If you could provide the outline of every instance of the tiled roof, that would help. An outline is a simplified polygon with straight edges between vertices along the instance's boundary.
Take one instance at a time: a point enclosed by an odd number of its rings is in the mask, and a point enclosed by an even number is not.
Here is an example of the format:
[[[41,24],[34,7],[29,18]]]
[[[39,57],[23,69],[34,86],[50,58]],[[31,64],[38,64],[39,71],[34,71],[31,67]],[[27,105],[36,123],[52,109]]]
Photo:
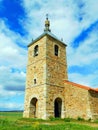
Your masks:
[[[39,40],[46,35],[47,35],[62,43],[63,45],[67,46],[64,42],[58,39],[55,35],[48,31],[46,31],[37,38],[28,45],[28,47],[32,45],[34,43]]]
[[[98,88],[94,89],[98,91]]]
[[[78,84],[67,80],[64,80],[65,83],[78,87],[88,90],[90,90],[98,92],[98,88],[96,89],[83,85]]]

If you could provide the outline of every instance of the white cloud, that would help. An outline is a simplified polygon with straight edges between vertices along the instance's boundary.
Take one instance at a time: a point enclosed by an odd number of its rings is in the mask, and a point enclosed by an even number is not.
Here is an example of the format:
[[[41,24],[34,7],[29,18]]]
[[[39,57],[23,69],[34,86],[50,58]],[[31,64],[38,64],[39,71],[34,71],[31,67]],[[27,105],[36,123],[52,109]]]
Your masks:
[[[6,109],[9,110],[23,110],[23,104],[16,103],[8,102],[6,103],[0,103],[0,108]]]
[[[73,73],[69,73],[69,80],[80,83],[80,84],[87,85],[93,87],[98,88],[98,69],[97,71],[98,61],[97,63],[98,59],[98,42],[97,31],[93,31],[85,41],[81,43],[79,47],[76,49],[74,49],[70,47],[69,46],[67,51],[68,57],[68,65],[69,67],[74,66],[81,66],[81,67],[85,66],[83,67],[87,66],[89,67],[88,70],[92,72],[86,75],[81,72]],[[83,69],[82,71],[84,71]]]
[[[91,0],[87,1],[89,0],[84,0],[86,4],[85,9],[84,7],[85,13],[85,20],[89,23],[95,21],[96,21],[97,18],[98,20],[98,15],[97,14],[98,10],[96,2],[97,4],[98,0]]]
[[[98,71],[96,72],[95,72],[91,74],[86,75],[84,76],[83,74],[79,73],[69,73],[69,80],[77,83],[80,84],[94,88],[98,88],[98,80],[97,82],[98,76]]]
[[[14,91],[7,91],[2,88],[4,87],[0,85],[0,98],[5,98],[6,96],[6,98],[15,96],[16,94],[16,92]]]
[[[27,58],[26,55],[26,50],[25,50],[17,45],[17,41],[22,42],[23,42],[24,45],[24,38],[22,41],[22,39],[18,34],[11,31],[6,27],[3,21],[0,21],[1,25],[0,32],[0,42],[1,40],[0,45],[0,50],[1,48],[0,55],[0,64],[4,65],[6,64],[8,66],[23,67],[25,66],[23,65],[26,65]]]
[[[16,103],[18,99],[19,101],[22,100],[17,98],[21,95],[21,98],[25,97],[24,96],[24,91],[23,93],[25,86],[25,71],[27,59],[27,50],[22,47],[25,46],[28,44],[28,39],[27,37],[23,37],[18,33],[14,31],[16,30],[10,30],[8,26],[5,23],[4,19],[0,19],[0,108],[5,108],[5,107],[9,109],[10,108],[23,109],[23,104],[13,103],[15,104],[13,104],[12,99],[14,100],[16,97]]]
[[[87,65],[93,63],[94,63],[95,60],[98,60],[98,47],[97,49],[98,45],[98,41],[97,32],[92,32],[88,38],[88,40],[87,38],[84,42],[83,41],[77,49],[74,49],[69,47],[67,53],[68,51],[68,57],[69,55],[68,60],[69,66],[75,65],[84,66],[82,65]]]
[[[91,0],[93,2],[86,1],[88,0],[78,1],[74,2],[74,0],[62,0],[58,0],[58,3],[56,0],[52,1],[52,0],[46,2],[41,0],[40,1],[38,0],[32,1],[24,0],[24,7],[27,13],[28,18],[26,22],[25,23],[25,27],[28,31],[29,30],[30,37],[32,37],[34,38],[41,34],[44,28],[44,24],[45,16],[46,13],[49,13],[49,18],[51,22],[51,28],[52,32],[53,32],[60,38],[64,37],[63,38],[65,42],[66,40],[68,44],[77,36],[78,36],[81,31],[87,28],[88,28],[91,23],[95,22],[98,17],[97,15],[98,9],[96,6],[96,0],[94,2]],[[84,6],[80,9],[78,6],[79,3],[84,3]],[[79,20],[77,16],[81,17],[80,16],[81,14],[83,18],[81,22]],[[40,9],[36,7],[37,5],[41,6]],[[93,5],[95,6],[92,6]],[[95,8],[96,7],[96,10]]]
[[[25,73],[21,71],[19,72],[15,71],[17,72],[12,72],[12,71],[9,67],[1,66],[0,69],[0,78],[1,76],[0,81],[1,87],[2,85],[5,90],[14,91],[23,91],[25,86]]]
[[[25,73],[24,71],[26,67],[27,57],[27,50],[26,50],[20,46],[19,46],[17,42],[21,42],[22,44],[26,44],[26,39],[23,38],[18,34],[13,31],[9,30],[10,29],[6,26],[4,21],[0,19],[0,50],[0,86],[3,86],[1,87],[0,88],[0,97],[4,97],[5,95],[10,96],[15,96],[18,90],[18,94],[19,93],[20,93],[19,91],[23,91],[25,86]],[[14,69],[15,72],[11,72],[14,71],[11,69]]]

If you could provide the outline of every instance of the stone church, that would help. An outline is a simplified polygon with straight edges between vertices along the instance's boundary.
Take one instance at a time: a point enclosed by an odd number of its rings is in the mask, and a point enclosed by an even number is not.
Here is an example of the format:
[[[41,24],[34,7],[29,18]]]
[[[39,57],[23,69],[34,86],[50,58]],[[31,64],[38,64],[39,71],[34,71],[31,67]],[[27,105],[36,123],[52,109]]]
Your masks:
[[[61,40],[59,40],[56,36],[51,33],[50,26],[50,22],[47,17],[45,22],[45,26],[44,33],[37,38],[28,45],[28,57],[27,70],[26,81],[25,98],[24,111],[23,115],[24,117],[48,119],[48,118],[53,117],[65,118],[68,117],[72,118],[76,118],[80,117],[86,119],[94,119],[98,118],[98,89],[95,89],[69,81],[68,78],[67,68],[66,53],[66,49],[67,45]]]

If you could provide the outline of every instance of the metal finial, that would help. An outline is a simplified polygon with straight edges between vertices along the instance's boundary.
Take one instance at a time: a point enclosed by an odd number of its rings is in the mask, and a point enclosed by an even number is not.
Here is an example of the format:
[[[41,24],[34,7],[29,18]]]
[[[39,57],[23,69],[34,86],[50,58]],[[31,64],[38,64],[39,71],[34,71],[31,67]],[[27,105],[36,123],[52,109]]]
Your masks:
[[[46,16],[45,27],[44,31],[46,32],[50,32],[52,30],[49,29],[50,25],[50,21],[48,19],[48,14],[46,14]]]
[[[48,14],[46,14],[46,18],[48,21]]]

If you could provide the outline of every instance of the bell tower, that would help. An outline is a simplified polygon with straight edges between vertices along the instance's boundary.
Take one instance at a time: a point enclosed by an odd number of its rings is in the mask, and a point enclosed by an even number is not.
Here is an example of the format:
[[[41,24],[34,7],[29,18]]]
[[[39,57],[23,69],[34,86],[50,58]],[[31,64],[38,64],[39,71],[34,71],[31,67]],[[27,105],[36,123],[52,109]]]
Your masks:
[[[26,82],[25,97],[24,112],[23,116],[26,117],[39,118],[46,119],[50,117],[50,116],[55,117],[59,117],[64,118],[65,116],[64,96],[64,84],[63,80],[67,79],[67,71],[66,52],[66,44],[64,43],[51,33],[50,26],[50,22],[48,19],[48,14],[46,17],[44,33],[37,38],[28,45],[28,61],[27,65]]]

